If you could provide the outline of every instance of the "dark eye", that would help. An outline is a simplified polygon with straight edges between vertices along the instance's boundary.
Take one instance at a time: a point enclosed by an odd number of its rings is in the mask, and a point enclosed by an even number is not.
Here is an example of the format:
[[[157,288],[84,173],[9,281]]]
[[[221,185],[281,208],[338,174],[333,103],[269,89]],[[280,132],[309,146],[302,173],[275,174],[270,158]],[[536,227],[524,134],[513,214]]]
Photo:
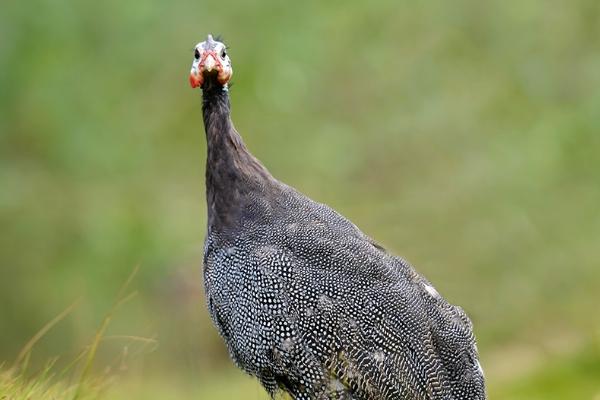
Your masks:
[[[200,53],[198,49],[195,49],[195,54],[194,52],[195,59],[199,59],[200,57]]]
[[[225,58],[227,55],[226,51],[224,48],[221,52],[221,58],[224,59],[225,59]]]

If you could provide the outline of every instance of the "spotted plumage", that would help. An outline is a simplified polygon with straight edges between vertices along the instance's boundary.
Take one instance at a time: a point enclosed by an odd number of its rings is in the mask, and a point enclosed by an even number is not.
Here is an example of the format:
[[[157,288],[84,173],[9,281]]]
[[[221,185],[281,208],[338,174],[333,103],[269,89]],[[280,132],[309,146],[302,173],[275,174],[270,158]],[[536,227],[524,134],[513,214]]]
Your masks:
[[[406,261],[389,253],[333,209],[311,200],[294,189],[276,180],[248,150],[231,122],[228,92],[220,71],[206,71],[201,62],[193,66],[194,82],[202,84],[203,112],[208,150],[206,172],[208,227],[204,257],[204,282],[210,314],[235,363],[246,372],[257,377],[272,396],[282,389],[296,399],[339,399],[474,400],[485,399],[484,381],[470,321],[462,309],[446,302],[429,282],[415,271]],[[209,45],[201,44],[196,49],[218,46],[210,37]]]

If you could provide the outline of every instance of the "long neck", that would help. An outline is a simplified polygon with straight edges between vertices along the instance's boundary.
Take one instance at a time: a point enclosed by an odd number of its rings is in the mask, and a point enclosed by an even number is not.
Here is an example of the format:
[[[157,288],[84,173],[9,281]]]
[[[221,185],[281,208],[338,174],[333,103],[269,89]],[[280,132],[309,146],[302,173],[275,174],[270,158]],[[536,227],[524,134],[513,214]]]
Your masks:
[[[239,219],[240,213],[249,200],[249,195],[273,179],[265,168],[247,149],[240,135],[234,128],[230,118],[230,106],[228,92],[219,85],[206,82],[203,92],[203,115],[207,141],[206,187],[209,230],[222,228],[226,229],[232,226]]]

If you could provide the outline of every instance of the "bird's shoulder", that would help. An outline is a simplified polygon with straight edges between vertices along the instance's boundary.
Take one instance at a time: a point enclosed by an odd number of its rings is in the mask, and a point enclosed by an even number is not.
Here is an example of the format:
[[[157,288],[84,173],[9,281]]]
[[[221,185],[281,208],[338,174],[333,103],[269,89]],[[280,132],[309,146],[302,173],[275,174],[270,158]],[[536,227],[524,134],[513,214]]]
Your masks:
[[[252,264],[275,263],[290,264],[295,268],[326,270],[331,273],[346,273],[365,274],[380,278],[385,275],[402,273],[411,280],[419,278],[411,266],[401,258],[391,254],[348,219],[327,205],[313,200],[291,187],[281,183],[266,195],[262,193],[248,197],[239,222],[231,233],[209,230],[205,252],[205,258],[209,256]]]

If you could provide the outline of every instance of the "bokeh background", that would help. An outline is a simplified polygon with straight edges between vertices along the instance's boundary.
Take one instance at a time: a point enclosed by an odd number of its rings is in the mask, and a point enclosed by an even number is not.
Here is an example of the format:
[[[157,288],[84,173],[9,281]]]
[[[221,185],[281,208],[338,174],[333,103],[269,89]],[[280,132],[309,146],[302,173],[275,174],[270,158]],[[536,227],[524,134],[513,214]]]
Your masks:
[[[600,399],[600,2],[594,0],[421,1],[305,2],[33,0],[0,4],[0,362],[11,362],[30,337],[77,298],[79,306],[36,345],[31,358],[35,365],[55,356],[67,364],[93,336],[123,282],[137,264],[141,267],[132,285],[139,294],[116,312],[107,334],[116,339],[102,341],[94,373],[114,376],[106,394],[108,399],[266,399],[261,387],[234,368],[206,312],[201,279],[201,261],[205,229],[204,166],[206,148],[200,108],[201,91],[191,90],[187,81],[194,45],[210,33],[224,35],[235,70],[232,92],[233,119],[249,146],[275,176],[335,208],[392,251],[411,261],[450,302],[461,305],[473,319],[491,399]],[[122,335],[154,338],[158,344],[128,339]]]

